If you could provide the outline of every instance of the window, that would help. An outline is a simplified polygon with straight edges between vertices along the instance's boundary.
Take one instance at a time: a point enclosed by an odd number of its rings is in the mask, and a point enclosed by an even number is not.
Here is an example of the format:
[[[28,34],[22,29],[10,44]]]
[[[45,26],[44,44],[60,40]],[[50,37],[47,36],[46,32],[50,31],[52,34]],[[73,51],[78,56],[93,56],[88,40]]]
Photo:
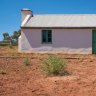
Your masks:
[[[52,43],[52,30],[42,30],[42,43]]]

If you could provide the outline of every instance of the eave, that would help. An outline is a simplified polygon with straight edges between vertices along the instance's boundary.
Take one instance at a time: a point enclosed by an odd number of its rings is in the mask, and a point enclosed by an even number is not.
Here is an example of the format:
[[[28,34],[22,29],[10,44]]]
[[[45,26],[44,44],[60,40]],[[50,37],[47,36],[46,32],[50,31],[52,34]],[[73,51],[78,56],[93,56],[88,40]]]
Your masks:
[[[21,27],[21,29],[91,29],[96,30],[96,27]]]

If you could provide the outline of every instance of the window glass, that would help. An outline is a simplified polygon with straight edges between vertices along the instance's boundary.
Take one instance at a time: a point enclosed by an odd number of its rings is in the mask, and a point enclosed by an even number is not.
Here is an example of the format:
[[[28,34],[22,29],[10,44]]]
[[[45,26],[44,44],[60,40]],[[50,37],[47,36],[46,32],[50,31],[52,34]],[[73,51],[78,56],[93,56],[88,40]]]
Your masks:
[[[52,31],[50,30],[42,30],[42,43],[52,43]]]

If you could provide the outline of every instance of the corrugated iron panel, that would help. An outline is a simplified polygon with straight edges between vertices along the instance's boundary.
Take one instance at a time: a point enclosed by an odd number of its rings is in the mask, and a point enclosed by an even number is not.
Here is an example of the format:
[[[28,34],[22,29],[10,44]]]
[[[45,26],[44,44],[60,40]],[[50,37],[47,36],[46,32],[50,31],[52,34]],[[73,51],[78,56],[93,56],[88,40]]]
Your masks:
[[[96,14],[53,14],[55,15],[49,14],[51,15],[35,15],[32,17],[31,18],[28,22],[25,22],[27,23],[23,26],[21,27],[96,27]]]

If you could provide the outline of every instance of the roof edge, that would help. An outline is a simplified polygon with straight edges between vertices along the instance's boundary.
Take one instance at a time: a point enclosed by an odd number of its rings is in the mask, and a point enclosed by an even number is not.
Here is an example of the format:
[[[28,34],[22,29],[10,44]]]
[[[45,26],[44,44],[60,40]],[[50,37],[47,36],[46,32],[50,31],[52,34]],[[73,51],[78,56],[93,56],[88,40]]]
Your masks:
[[[21,29],[96,29],[96,27],[22,27],[21,25]]]

